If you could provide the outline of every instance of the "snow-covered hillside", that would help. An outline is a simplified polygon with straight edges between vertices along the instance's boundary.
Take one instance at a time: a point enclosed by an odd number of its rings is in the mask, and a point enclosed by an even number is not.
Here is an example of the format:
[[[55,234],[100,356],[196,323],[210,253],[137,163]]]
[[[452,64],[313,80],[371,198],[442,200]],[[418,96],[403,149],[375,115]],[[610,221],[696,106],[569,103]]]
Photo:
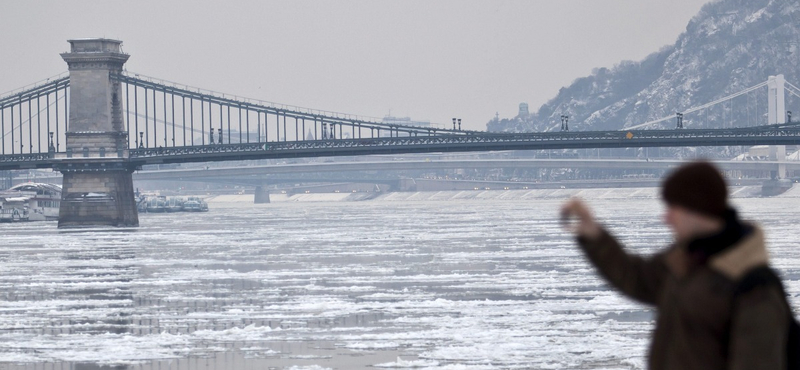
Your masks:
[[[786,80],[797,85],[800,81],[800,0],[721,0],[707,4],[692,20],[674,45],[665,47],[639,62],[625,61],[611,68],[597,68],[591,76],[580,78],[558,92],[557,96],[527,116],[491,120],[487,125],[488,131],[522,132],[527,131],[551,131],[560,129],[560,115],[570,115],[570,130],[617,129],[633,126],[704,104],[765,81],[770,75],[785,74]],[[749,126],[766,123],[766,88],[760,91],[685,117],[685,127]],[[800,99],[787,94],[787,109],[800,110]],[[670,121],[664,127],[675,124]]]

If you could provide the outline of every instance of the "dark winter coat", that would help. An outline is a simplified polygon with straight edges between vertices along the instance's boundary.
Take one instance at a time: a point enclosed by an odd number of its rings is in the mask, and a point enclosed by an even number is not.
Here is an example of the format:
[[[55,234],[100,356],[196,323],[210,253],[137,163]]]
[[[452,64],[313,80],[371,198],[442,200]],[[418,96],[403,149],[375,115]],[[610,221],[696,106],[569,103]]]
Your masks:
[[[591,261],[611,284],[633,299],[655,307],[657,311],[656,325],[649,352],[649,368],[653,370],[685,370],[744,369],[781,370],[785,369],[789,314],[779,288],[774,286],[761,286],[742,294],[733,295],[738,280],[752,268],[768,265],[768,259],[763,233],[759,227],[744,225],[732,233],[729,227],[720,235],[684,244],[676,244],[651,257],[641,257],[626,253],[614,237],[604,231],[601,237],[594,240],[579,238],[579,243]]]

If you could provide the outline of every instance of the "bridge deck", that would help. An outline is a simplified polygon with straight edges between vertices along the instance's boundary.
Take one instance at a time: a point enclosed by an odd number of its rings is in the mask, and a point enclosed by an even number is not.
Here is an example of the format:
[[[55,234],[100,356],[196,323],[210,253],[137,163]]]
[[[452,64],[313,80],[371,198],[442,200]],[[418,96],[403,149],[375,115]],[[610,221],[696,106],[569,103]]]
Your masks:
[[[500,133],[471,132],[459,135],[418,136],[360,139],[338,139],[232,144],[219,144],[179,147],[129,149],[126,164],[133,167],[151,164],[290,158],[416,153],[567,149],[664,147],[783,145],[800,145],[800,124],[783,124],[758,127],[722,129],[639,130],[625,131],[598,131],[506,134]],[[32,153],[0,156],[0,170],[39,168],[57,168],[68,162],[75,163],[98,158],[67,158],[66,153]]]

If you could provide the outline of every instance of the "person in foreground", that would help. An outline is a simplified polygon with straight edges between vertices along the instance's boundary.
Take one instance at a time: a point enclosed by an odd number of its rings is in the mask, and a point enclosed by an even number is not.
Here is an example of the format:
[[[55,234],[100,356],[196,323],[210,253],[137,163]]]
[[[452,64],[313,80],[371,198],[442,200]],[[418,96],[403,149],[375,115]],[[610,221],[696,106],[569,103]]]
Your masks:
[[[787,368],[787,340],[792,316],[779,280],[774,283],[758,283],[759,271],[768,271],[768,258],[763,232],[757,225],[741,221],[727,200],[727,188],[718,170],[708,162],[692,162],[674,171],[663,183],[661,194],[666,204],[666,213],[663,220],[673,233],[674,243],[648,258],[627,253],[616,239],[595,220],[589,208],[581,200],[573,199],[562,207],[562,218],[576,217],[577,222],[571,229],[576,235],[580,247],[606,280],[629,297],[655,307],[657,311],[656,325],[649,352],[649,368],[654,370],[669,369],[693,370],[742,369],[782,370]]]

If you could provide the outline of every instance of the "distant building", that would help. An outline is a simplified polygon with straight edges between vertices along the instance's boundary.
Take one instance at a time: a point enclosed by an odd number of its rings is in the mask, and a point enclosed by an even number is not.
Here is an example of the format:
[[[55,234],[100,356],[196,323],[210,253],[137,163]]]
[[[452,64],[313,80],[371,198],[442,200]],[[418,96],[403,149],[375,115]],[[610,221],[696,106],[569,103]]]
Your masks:
[[[385,124],[401,125],[405,126],[426,127],[424,128],[431,127],[431,121],[414,121],[409,117],[395,117],[387,115],[383,118],[381,122]]]
[[[428,121],[415,121],[408,117],[396,117],[388,115],[382,118],[381,123],[391,125],[409,126],[425,128],[437,128]],[[379,133],[381,137],[386,137],[390,136],[390,132],[383,130]],[[399,136],[408,136],[408,133],[400,133]]]
[[[518,117],[522,117],[521,118],[529,116],[529,108],[528,104],[523,102],[519,104],[519,110]]]

